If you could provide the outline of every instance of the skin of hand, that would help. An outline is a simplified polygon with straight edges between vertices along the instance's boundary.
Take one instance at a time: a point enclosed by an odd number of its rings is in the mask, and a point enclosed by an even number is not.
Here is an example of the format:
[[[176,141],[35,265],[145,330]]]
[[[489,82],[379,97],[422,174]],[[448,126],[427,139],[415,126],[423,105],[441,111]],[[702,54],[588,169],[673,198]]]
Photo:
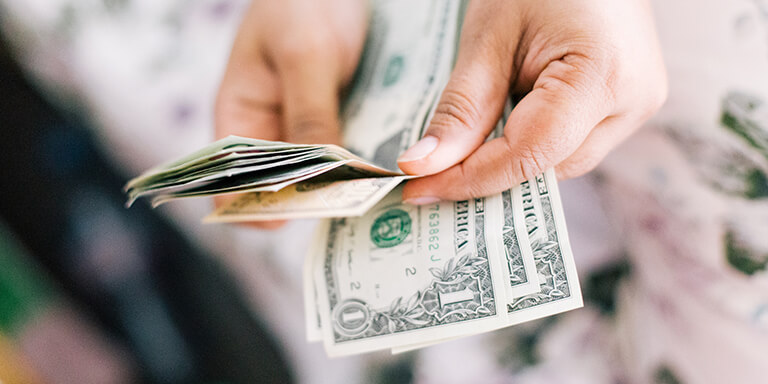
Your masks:
[[[611,150],[649,118],[665,102],[667,91],[666,72],[661,55],[650,6],[647,0],[514,0],[482,0],[469,3],[463,27],[456,64],[424,137],[400,157],[399,166],[405,173],[430,176],[408,181],[402,196],[410,204],[426,204],[441,200],[459,200],[501,192],[554,166],[560,179],[578,176],[594,168]],[[498,120],[509,92],[519,99],[506,124],[503,137],[484,142]]]
[[[298,143],[339,143],[339,99],[341,91],[351,80],[362,52],[368,20],[367,2],[358,0],[254,0],[244,17],[232,48],[228,64],[219,89],[215,107],[215,123],[217,139],[232,135]],[[255,227],[270,229],[279,227],[283,222],[252,222]],[[226,203],[233,196],[221,196],[216,199],[217,206]]]
[[[425,136],[399,159],[399,166],[405,173],[428,176],[407,182],[402,197],[411,204],[425,204],[440,200],[458,200],[498,193],[555,166],[560,179],[578,176],[592,169],[614,147],[633,132],[663,104],[667,91],[667,80],[648,0],[514,0],[478,0],[468,3],[456,64]],[[364,0],[255,0],[245,17],[234,44],[216,103],[216,136],[236,135],[301,143],[337,143],[339,138],[339,91],[350,81],[362,51],[367,20]],[[495,125],[509,93],[521,97],[504,128],[504,136],[484,143],[485,139]],[[255,223],[260,228],[276,228],[280,222]]]

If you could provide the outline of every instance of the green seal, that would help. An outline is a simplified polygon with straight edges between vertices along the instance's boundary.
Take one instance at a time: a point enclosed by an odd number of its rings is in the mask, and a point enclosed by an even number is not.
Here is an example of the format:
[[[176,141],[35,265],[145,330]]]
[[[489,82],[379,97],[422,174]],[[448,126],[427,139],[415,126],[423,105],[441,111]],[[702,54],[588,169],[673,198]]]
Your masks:
[[[390,209],[378,217],[372,225],[370,233],[372,242],[379,248],[387,248],[395,246],[404,241],[411,231],[412,221],[408,213],[400,209]]]

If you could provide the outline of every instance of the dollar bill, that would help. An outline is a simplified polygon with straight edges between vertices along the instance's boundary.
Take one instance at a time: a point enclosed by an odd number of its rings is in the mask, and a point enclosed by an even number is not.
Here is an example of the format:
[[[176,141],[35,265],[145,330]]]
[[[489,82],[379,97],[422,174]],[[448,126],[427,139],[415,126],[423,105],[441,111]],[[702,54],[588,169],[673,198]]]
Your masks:
[[[274,192],[307,179],[340,181],[355,178],[388,177],[403,177],[402,172],[384,169],[351,153],[347,150],[334,145],[300,145],[251,139],[232,136],[216,142],[190,156],[156,169],[151,170],[128,182],[125,188],[128,195],[128,206],[141,197],[151,197],[154,206],[177,198],[206,196],[229,193],[256,192]],[[350,192],[351,196],[359,193],[356,186]]]
[[[304,260],[303,271],[303,291],[306,337],[308,342],[323,342],[323,330],[322,321],[318,304],[318,294],[317,287],[314,282],[314,273],[316,261],[320,259],[316,256],[315,250],[322,242],[326,234],[327,225],[324,223],[314,231],[313,239]]]
[[[509,325],[515,324],[563,312],[583,306],[580,286],[566,228],[556,177],[553,170],[549,170],[535,179],[524,183],[513,189],[513,199],[521,201],[523,210],[522,214],[536,264],[536,269],[539,277],[540,291],[535,293],[516,298],[507,305]]]
[[[542,291],[536,270],[536,263],[524,219],[524,211],[521,198],[515,198],[514,188],[503,192],[496,196],[501,200],[502,208],[500,222],[496,227],[489,228],[489,232],[499,232],[500,224],[501,244],[500,248],[503,255],[501,269],[505,269],[505,276],[507,295],[511,303],[517,298]],[[458,337],[434,340],[426,342],[393,347],[391,353],[396,354],[412,351],[449,341]],[[493,136],[499,137],[507,118],[502,118]],[[508,107],[504,110],[506,115],[512,108]],[[503,326],[512,325],[507,323]]]
[[[370,210],[372,206],[403,181],[406,176],[393,176],[322,182],[304,182],[290,185],[277,192],[252,192],[244,194],[232,202],[216,210],[203,220],[208,223],[225,222],[242,222],[268,220],[280,220],[304,218],[343,217],[359,216]]]
[[[519,205],[519,200],[512,200],[512,190],[506,190],[499,195],[502,205],[503,223],[501,227],[502,248],[504,256],[506,275],[508,279],[508,297],[518,297],[540,291],[539,279],[536,270],[535,259],[523,220],[521,207]]]
[[[326,349],[331,356],[359,353],[496,329],[507,321],[505,283],[501,269],[502,262],[497,244],[485,230],[487,217],[486,198],[455,202],[442,202],[425,206],[414,206],[403,204],[400,196],[401,188],[397,188],[363,217],[327,220],[319,230],[323,234],[313,248],[314,281]]]
[[[419,139],[428,120],[430,108],[434,105],[450,73],[456,52],[456,37],[459,32],[460,2],[437,0],[415,2],[398,0],[374,2],[368,36],[360,67],[342,112],[344,146],[360,156],[388,169],[397,169],[397,157]]]
[[[363,57],[351,91],[344,105],[342,116],[344,121],[343,140],[346,148],[385,167],[396,167],[396,158],[420,137],[431,116],[431,112],[446,81],[454,59],[460,22],[462,4],[457,1],[440,1],[410,2],[402,1],[374,2],[370,27]],[[309,340],[316,340],[320,330],[319,318],[314,280],[305,280],[305,300],[307,304],[307,331]],[[311,265],[315,250],[311,250],[306,265]]]
[[[580,287],[569,241],[554,171],[550,170],[534,179],[501,194],[509,202],[508,206],[512,207],[514,217],[523,219],[524,224],[517,220],[510,221],[516,233],[520,233],[528,240],[521,242],[524,247],[530,244],[540,284],[536,292],[511,296],[507,306],[507,320],[502,327],[510,326],[578,308],[583,305]],[[393,354],[408,352],[455,339],[454,337],[399,346],[391,349]],[[522,252],[509,247],[510,243],[505,242],[505,249],[512,252]],[[509,268],[503,268],[507,273],[505,280],[511,276]]]
[[[217,165],[232,158],[245,155],[255,157],[263,156],[270,157],[276,154],[283,154],[298,151],[310,150],[319,147],[314,145],[301,145],[230,136],[208,145],[190,154],[148,170],[127,182],[124,188],[131,198],[135,198],[134,194],[138,193],[143,190],[148,189],[159,183],[164,183],[187,173],[191,170],[200,170],[212,165]]]
[[[524,217],[523,201],[510,190],[483,200],[483,206],[496,207],[483,213],[483,225],[473,227],[475,238],[484,239],[485,251],[493,261],[488,265],[492,275],[502,276],[502,284],[495,286],[497,298],[505,297],[506,314],[503,321],[493,318],[480,327],[460,327],[453,323],[401,329],[389,324],[399,324],[386,315],[394,312],[402,314],[410,313],[423,316],[418,287],[409,287],[396,272],[399,267],[406,273],[407,266],[390,261],[386,264],[396,271],[391,275],[386,275],[379,264],[354,263],[355,258],[369,259],[374,252],[367,248],[354,248],[347,243],[359,244],[368,232],[366,226],[371,224],[380,213],[376,208],[361,218],[328,221],[320,230],[324,235],[310,252],[306,267],[315,271],[312,280],[305,283],[308,340],[317,341],[322,336],[330,355],[358,353],[392,347],[393,352],[415,349],[447,340],[510,325],[529,315],[509,315],[517,299],[526,298],[544,289],[539,282],[536,262]],[[383,141],[369,140],[358,145],[367,156],[377,157],[381,163],[395,160],[401,151],[421,136],[438,98],[432,96],[427,107],[420,112],[425,114],[420,124],[410,125],[389,136],[399,139]],[[506,119],[501,118],[495,135],[501,135]],[[369,284],[381,290],[364,291],[365,284]],[[552,313],[562,310],[568,305],[560,304],[559,309],[549,306]],[[356,135],[347,136],[353,149]],[[359,285],[362,291],[353,296],[351,291]],[[511,102],[504,111],[504,116],[508,115],[511,109]],[[391,254],[403,256],[402,248]],[[435,89],[441,89],[445,82],[435,84]],[[572,297],[581,297],[575,289]],[[351,336],[350,329],[357,330],[355,336]],[[406,142],[402,137],[412,137]],[[345,271],[340,274],[335,268]],[[383,280],[391,285],[385,286]]]
[[[508,278],[508,297],[518,297],[540,291],[540,287],[533,254],[523,220],[523,211],[521,201],[513,198],[513,189],[504,191],[498,195],[502,208],[500,221],[502,222],[501,233],[506,271]],[[513,102],[508,98],[501,116],[490,138],[498,138],[503,136],[506,124],[513,107]]]

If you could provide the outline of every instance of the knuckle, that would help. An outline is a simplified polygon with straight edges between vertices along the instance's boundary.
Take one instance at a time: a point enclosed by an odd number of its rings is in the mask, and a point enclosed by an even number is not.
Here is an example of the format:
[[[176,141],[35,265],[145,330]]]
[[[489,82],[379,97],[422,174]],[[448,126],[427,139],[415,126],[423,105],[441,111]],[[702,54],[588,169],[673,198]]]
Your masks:
[[[612,109],[614,108],[618,101],[618,96],[617,92],[618,86],[625,76],[626,69],[616,49],[609,45],[609,46],[594,50],[591,56],[582,58],[583,63],[582,66],[586,72],[585,77],[589,83],[587,86],[591,86],[597,97]]]
[[[550,63],[547,69],[537,81],[537,86],[545,90],[554,97],[560,98],[564,96],[574,98],[582,98],[586,95],[589,99],[597,101],[609,109],[615,107],[617,100],[616,89],[621,77],[621,70],[617,57],[604,50],[594,50],[584,54],[568,53],[558,60]]]

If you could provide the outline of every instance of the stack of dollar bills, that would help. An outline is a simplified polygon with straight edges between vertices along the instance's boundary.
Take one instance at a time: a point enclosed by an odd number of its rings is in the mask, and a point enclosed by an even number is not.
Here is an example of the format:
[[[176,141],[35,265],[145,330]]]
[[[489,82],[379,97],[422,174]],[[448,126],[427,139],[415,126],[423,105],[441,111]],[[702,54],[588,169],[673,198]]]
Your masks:
[[[311,217],[360,216],[406,178],[402,173],[385,169],[368,162],[340,147],[333,145],[302,145],[229,136],[179,160],[153,169],[130,181],[125,187],[129,206],[138,198],[150,196],[153,206],[179,198],[250,192],[239,196],[238,200],[215,212],[206,220],[224,222],[272,220]]]
[[[403,352],[560,313],[582,306],[581,294],[567,234],[555,175],[552,170],[500,194],[474,199],[415,206],[402,203],[401,183],[409,177],[397,171],[396,158],[422,136],[453,65],[464,7],[460,1],[423,1],[373,1],[371,23],[363,57],[342,111],[344,148],[328,145],[302,145],[234,137],[225,138],[185,158],[154,169],[127,183],[129,202],[146,195],[155,205],[177,198],[237,193],[237,198],[213,212],[206,221],[223,222],[322,217],[306,259],[304,273],[307,336],[310,341],[322,341],[329,355],[338,356],[384,349]],[[492,136],[499,136],[512,106],[509,102]]]

